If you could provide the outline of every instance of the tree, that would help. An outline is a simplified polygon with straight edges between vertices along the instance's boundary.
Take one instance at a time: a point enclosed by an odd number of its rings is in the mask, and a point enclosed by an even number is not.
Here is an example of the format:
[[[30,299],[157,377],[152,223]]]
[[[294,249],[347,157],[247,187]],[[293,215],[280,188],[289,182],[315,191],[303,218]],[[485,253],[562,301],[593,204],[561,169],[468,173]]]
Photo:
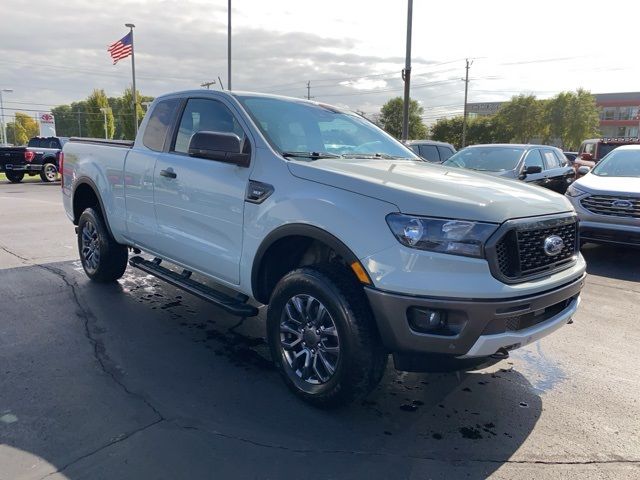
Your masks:
[[[509,133],[505,131],[502,124],[498,121],[495,116],[481,116],[483,117],[468,118],[467,139],[467,145],[503,142],[509,141]],[[458,116],[447,119],[439,119],[435,124],[431,126],[431,138],[435,140],[451,143],[457,148],[461,148],[462,138],[463,116]]]
[[[27,114],[20,112],[15,112],[15,121],[6,124],[7,134],[7,140],[12,142],[16,145],[23,145],[27,143],[29,139],[39,134],[39,127],[37,121]]]
[[[127,88],[123,93],[121,99],[120,116],[122,124],[122,128],[123,138],[132,140],[135,139],[134,117],[132,88]],[[138,123],[140,122],[144,116],[144,112],[141,105],[142,97],[139,91],[136,91],[136,106]]]
[[[382,128],[390,134],[399,139],[402,135],[403,113],[403,108],[404,102],[402,97],[397,97],[390,100],[384,104],[381,110],[380,121]],[[415,100],[410,99],[409,108],[409,139],[423,139],[427,137],[427,128],[424,124],[421,117],[424,112],[423,107]]]
[[[600,125],[599,113],[595,97],[589,92],[582,89],[578,89],[570,104],[570,112],[567,129],[565,148],[573,150],[577,150],[583,140],[587,138],[595,137],[600,135]]]
[[[108,108],[106,116],[107,130],[106,138],[113,138],[115,129],[113,113],[109,107],[109,102],[104,90],[95,89],[86,101],[87,109],[88,136],[93,137],[101,138],[105,137],[105,126],[104,115],[100,108]]]
[[[461,116],[450,118],[442,118],[437,120],[430,128],[431,134],[431,139],[449,143],[453,145],[457,148],[460,148],[462,141],[463,117]],[[468,139],[468,143],[474,143],[469,137]]]
[[[504,131],[509,140],[518,143],[529,143],[535,138],[539,138],[545,136],[544,107],[544,103],[538,100],[532,95],[521,95],[512,97],[511,101],[503,103],[496,115],[496,120]]]

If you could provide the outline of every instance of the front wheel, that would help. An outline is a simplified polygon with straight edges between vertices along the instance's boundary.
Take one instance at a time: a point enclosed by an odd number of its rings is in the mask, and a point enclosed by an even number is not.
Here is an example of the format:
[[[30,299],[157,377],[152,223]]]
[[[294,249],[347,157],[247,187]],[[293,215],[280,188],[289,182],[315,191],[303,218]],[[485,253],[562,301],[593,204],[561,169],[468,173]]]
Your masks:
[[[40,175],[42,181],[48,183],[54,182],[57,178],[58,172],[55,164],[51,163],[45,163],[42,168]]]
[[[372,314],[361,287],[346,268],[335,265],[318,265],[292,271],[280,280],[272,294],[268,309],[267,324],[269,343],[273,359],[285,382],[294,393],[306,401],[320,407],[329,407],[347,403],[367,395],[379,382],[383,375],[387,360],[387,355],[381,343]]]
[[[99,282],[113,282],[123,275],[127,265],[128,257],[127,247],[117,243],[110,234],[100,213],[92,208],[88,208],[81,214],[78,224],[78,247],[81,261],[84,271],[90,279]]]
[[[23,179],[25,174],[22,172],[6,171],[5,174],[8,180],[12,183],[20,183]]]

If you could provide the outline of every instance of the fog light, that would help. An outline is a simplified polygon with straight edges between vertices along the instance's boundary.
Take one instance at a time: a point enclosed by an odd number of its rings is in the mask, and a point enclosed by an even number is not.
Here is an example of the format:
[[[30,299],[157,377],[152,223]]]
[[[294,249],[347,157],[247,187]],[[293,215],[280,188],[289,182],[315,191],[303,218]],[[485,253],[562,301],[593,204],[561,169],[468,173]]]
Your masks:
[[[408,311],[407,316],[410,327],[416,331],[426,333],[434,333],[447,330],[447,315],[446,311],[412,307]]]

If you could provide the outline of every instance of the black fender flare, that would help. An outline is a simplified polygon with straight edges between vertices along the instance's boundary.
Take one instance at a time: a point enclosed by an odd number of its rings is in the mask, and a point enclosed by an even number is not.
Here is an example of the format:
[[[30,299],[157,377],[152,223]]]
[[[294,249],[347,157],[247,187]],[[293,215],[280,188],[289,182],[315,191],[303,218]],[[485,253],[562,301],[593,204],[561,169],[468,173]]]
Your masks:
[[[279,240],[283,238],[292,236],[305,237],[322,242],[330,247],[343,258],[348,265],[350,265],[358,260],[357,256],[337,237],[323,229],[309,224],[299,223],[292,223],[280,226],[273,230],[263,239],[254,256],[251,273],[251,287],[254,298],[260,301],[263,295],[260,289],[259,280],[259,274],[264,256],[268,249]]]
[[[100,212],[104,221],[109,234],[113,237],[113,234],[107,217],[102,198],[99,194],[99,190],[93,180],[87,177],[80,177],[75,183],[73,187],[72,196],[71,194],[72,202],[72,207],[74,211],[74,218],[73,222],[76,226],[78,224],[79,216],[76,219],[75,211],[76,190],[82,185],[86,185],[92,189],[98,201],[101,212]]]

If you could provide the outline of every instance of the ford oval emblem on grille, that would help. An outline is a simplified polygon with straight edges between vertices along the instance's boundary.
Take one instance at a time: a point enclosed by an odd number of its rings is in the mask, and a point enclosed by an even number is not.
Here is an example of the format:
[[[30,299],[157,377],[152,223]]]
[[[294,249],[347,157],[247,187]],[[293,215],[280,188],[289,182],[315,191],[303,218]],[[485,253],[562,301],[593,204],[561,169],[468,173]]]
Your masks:
[[[612,206],[618,208],[625,209],[629,209],[633,208],[633,205],[631,201],[625,200],[616,200],[612,202]]]
[[[546,255],[551,256],[556,256],[561,252],[564,247],[564,242],[562,238],[556,235],[553,235],[546,238],[543,245],[544,251]]]

